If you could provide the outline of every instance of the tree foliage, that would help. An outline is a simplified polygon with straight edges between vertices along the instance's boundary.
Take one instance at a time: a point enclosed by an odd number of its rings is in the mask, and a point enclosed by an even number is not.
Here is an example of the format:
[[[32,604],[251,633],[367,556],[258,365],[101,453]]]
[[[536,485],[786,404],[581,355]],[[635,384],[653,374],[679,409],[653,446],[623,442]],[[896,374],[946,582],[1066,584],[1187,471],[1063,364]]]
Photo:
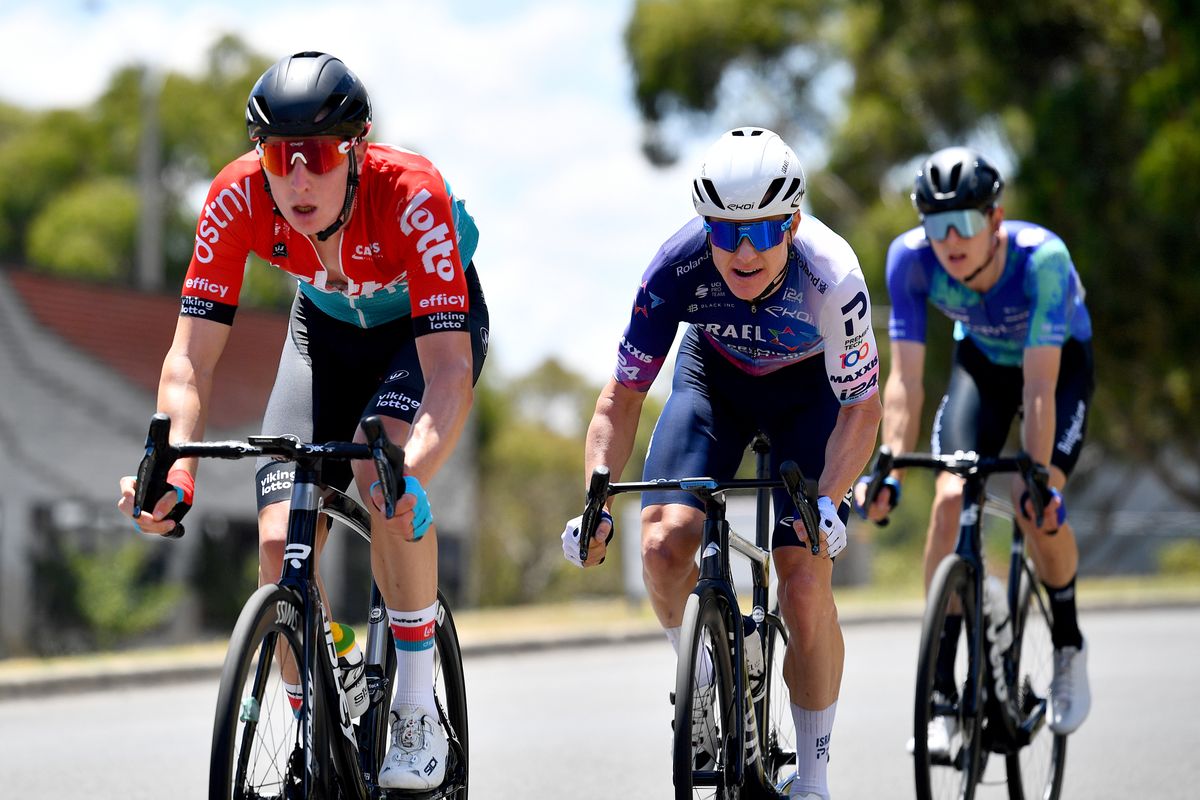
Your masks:
[[[142,148],[156,146],[165,226],[163,237],[168,287],[178,286],[190,260],[196,221],[192,203],[220,168],[250,148],[244,128],[244,103],[250,87],[270,62],[235,37],[224,36],[210,48],[206,69],[198,78],[175,72],[158,74],[137,63],[118,69],[99,98],[85,108],[34,112],[0,104],[0,184],[11,188],[0,194],[0,259],[59,274],[132,283],[141,203],[139,166]],[[279,305],[291,297],[287,279],[267,270],[246,285],[241,300],[246,305]],[[147,120],[153,120],[157,138],[147,138]]]
[[[552,358],[527,374],[512,380],[494,381],[486,370],[476,393],[477,430],[479,455],[481,526],[475,578],[480,605],[500,605],[564,599],[582,593],[619,594],[623,586],[620,547],[615,544],[603,567],[584,572],[564,561],[559,540],[565,521],[582,513],[586,486],[583,464],[583,440],[600,390]],[[626,479],[639,479],[648,441],[662,405],[648,397],[632,456],[625,470]],[[638,536],[637,531],[618,531],[619,536]]]
[[[917,221],[906,198],[919,157],[949,144],[972,143],[1010,166],[1006,199],[1009,216],[1039,221],[1063,237],[1083,278],[1095,332],[1098,385],[1090,438],[1151,467],[1181,497],[1200,505],[1200,491],[1179,479],[1178,459],[1200,466],[1200,362],[1177,353],[1200,312],[1200,272],[1192,268],[1200,253],[1200,20],[1186,0],[1014,0],[1002,8],[968,0],[837,0],[820,4],[734,0],[646,0],[637,4],[625,36],[636,74],[637,102],[649,127],[647,146],[659,155],[671,149],[660,141],[671,115],[721,115],[720,90],[752,64],[764,76],[791,63],[845,64],[853,75],[849,90],[840,99],[825,93],[823,127],[807,114],[822,71],[792,72],[792,86],[779,85],[795,112],[780,116],[780,102],[743,110],[738,123],[774,124],[789,138],[818,133],[828,156],[823,171],[810,179],[812,209],[852,241],[877,297],[886,297],[881,270],[888,241]],[[753,19],[763,6],[804,16],[803,24],[781,12],[778,29],[788,32],[784,43],[773,33],[759,40],[751,27],[735,26],[713,33],[713,19]],[[660,31],[669,25],[677,28],[668,39]]]

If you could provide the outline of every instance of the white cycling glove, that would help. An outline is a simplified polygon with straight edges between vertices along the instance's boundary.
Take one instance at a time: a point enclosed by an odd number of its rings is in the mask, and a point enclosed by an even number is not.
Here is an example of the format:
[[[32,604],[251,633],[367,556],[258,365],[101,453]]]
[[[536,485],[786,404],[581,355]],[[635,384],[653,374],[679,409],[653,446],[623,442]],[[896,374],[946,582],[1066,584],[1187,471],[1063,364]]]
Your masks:
[[[565,558],[573,564],[582,568],[583,565],[579,557],[579,538],[582,525],[582,514],[568,521],[565,529],[561,535],[561,539]],[[600,510],[601,522],[607,522],[609,526],[607,541],[611,541],[613,534],[613,519],[607,510]]]
[[[838,515],[836,506],[828,496],[821,496],[817,503],[817,509],[820,515],[820,526],[826,537],[829,557],[835,557],[844,550],[847,544],[846,527]]]

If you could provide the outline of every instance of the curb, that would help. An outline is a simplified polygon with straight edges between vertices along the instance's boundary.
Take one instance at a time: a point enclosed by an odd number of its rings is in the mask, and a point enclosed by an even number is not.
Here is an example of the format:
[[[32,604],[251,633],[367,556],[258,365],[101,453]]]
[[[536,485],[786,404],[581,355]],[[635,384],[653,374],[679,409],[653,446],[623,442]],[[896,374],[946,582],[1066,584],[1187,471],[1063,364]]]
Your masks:
[[[132,663],[138,654],[132,653],[117,663],[107,664],[99,657],[42,669],[37,662],[5,676],[4,664],[0,661],[0,703],[104,690],[139,688],[199,680],[212,680],[220,675],[224,659],[224,647],[219,647],[197,654],[172,656],[149,663]],[[463,657],[478,658],[527,653],[633,644],[657,640],[663,635],[657,623],[642,621],[623,629],[614,627],[566,634],[519,635],[506,638],[461,642]],[[1131,613],[1160,610],[1194,609],[1200,606],[1200,599],[1191,597],[1136,600],[1108,600],[1084,604],[1083,613]],[[875,610],[843,613],[840,621],[843,627],[888,624],[909,624],[921,621],[921,608],[886,612]]]

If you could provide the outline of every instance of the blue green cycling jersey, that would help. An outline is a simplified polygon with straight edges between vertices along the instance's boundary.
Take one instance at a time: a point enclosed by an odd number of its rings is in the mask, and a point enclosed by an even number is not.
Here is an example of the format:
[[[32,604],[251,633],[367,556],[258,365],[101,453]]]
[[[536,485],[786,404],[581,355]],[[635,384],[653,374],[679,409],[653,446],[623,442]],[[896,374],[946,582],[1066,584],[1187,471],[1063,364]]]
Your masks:
[[[925,342],[926,301],[955,321],[954,334],[955,340],[971,339],[993,364],[1020,367],[1025,349],[1040,346],[1062,346],[1069,338],[1088,342],[1092,335],[1090,318],[1084,302],[1085,291],[1064,242],[1042,226],[1020,221],[1003,221],[1009,241],[1003,271],[997,283],[984,293],[976,292],[951,277],[940,264],[921,226],[913,229],[894,239],[887,254],[886,276],[892,305],[888,329],[892,340]]]

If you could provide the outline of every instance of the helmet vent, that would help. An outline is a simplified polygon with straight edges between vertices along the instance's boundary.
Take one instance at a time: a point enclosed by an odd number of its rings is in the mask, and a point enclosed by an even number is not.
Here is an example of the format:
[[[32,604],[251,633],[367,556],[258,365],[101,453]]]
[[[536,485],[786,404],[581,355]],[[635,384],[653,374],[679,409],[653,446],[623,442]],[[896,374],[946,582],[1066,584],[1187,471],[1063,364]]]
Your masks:
[[[765,207],[773,201],[783,187],[786,178],[778,177],[772,180],[758,205],[759,209]]]
[[[346,98],[345,94],[331,94],[314,116],[313,122],[319,124],[332,114],[345,102]]]
[[[802,191],[797,195],[797,191],[801,189],[802,183],[801,178],[797,177],[792,179],[792,182],[783,198],[787,199],[795,195],[794,205],[798,204],[799,200],[803,193]]]
[[[715,185],[710,179],[706,178],[699,182],[702,183],[704,190],[702,194],[707,194],[711,202],[719,208],[724,208],[724,204],[720,197]]]

